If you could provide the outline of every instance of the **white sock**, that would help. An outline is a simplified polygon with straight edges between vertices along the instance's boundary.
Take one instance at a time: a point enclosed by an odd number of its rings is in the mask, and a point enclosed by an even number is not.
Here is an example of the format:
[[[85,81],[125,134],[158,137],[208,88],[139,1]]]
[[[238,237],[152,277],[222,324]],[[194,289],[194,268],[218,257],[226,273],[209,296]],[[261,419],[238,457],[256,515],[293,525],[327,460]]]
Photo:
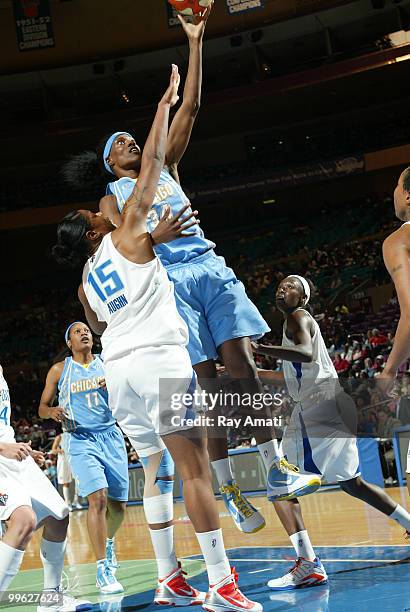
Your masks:
[[[73,505],[78,505],[79,501],[78,499],[78,495],[77,492],[75,492],[73,500]]]
[[[44,570],[44,589],[54,589],[60,586],[61,584],[62,573],[63,569],[66,544],[66,539],[62,542],[53,542],[42,538],[40,545],[40,557],[42,561]]]
[[[3,542],[0,541],[0,593],[6,590],[11,582],[18,572],[24,556],[24,551],[19,550],[12,547]]]
[[[267,471],[269,470],[271,466],[275,459],[278,459],[280,455],[278,443],[276,439],[273,439],[258,445],[258,449]]]
[[[150,529],[149,530],[154,551],[157,563],[158,574],[158,578],[162,579],[169,575],[174,570],[178,567],[178,562],[175,554],[174,545],[174,528],[172,524],[171,526],[161,529],[156,530]]]
[[[229,576],[231,572],[230,564],[226,554],[222,533],[222,529],[212,531],[203,533],[196,533],[197,538],[204,558],[209,580],[209,584],[212,586]]]
[[[410,532],[410,515],[406,510],[405,508],[398,504],[393,512],[390,516],[390,518],[396,521],[405,529]]]
[[[231,468],[229,457],[210,462],[215,472],[218,483],[220,487],[226,484],[234,479]]]
[[[70,496],[70,491],[69,487],[62,486],[63,492],[63,496],[65,501],[67,505],[71,505]]]
[[[292,535],[290,537],[291,542],[296,552],[297,557],[302,557],[309,561],[313,561],[316,557],[315,553],[310,540],[307,530],[303,530]]]

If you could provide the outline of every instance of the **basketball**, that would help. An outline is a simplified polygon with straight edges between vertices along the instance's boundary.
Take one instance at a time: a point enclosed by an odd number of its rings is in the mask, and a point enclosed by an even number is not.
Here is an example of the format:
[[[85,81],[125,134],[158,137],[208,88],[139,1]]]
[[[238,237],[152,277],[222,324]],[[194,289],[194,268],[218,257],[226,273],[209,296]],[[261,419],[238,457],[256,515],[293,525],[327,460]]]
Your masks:
[[[168,0],[169,4],[182,15],[189,16],[201,15],[212,3],[212,0]]]

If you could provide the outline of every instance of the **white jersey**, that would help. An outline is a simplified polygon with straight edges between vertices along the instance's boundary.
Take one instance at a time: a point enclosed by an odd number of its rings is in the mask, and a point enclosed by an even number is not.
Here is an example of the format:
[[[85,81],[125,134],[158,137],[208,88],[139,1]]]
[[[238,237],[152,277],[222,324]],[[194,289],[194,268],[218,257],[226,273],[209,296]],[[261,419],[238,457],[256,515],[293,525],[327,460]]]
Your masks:
[[[312,338],[313,360],[309,363],[301,363],[297,362],[283,361],[283,369],[285,380],[290,396],[296,401],[301,401],[312,397],[318,389],[319,385],[323,384],[328,387],[331,380],[338,381],[338,375],[330,358],[318,325],[314,318],[311,317],[314,325],[314,334]],[[287,337],[285,331],[287,326],[284,323],[282,343],[284,347],[291,347],[295,346],[294,342]],[[311,316],[307,311],[305,312]]]
[[[14,431],[10,424],[11,412],[11,406],[9,390],[7,383],[3,375],[3,371],[0,365],[0,440],[3,442],[15,442]]]
[[[101,338],[104,362],[119,358],[138,348],[168,345],[186,345],[188,338],[188,330],[176,307],[173,284],[169,279],[165,270],[157,257],[144,264],[136,264],[123,257],[115,247],[109,233],[103,239],[97,251],[85,264],[83,272],[83,285],[88,302],[100,321],[107,323],[107,327]]]

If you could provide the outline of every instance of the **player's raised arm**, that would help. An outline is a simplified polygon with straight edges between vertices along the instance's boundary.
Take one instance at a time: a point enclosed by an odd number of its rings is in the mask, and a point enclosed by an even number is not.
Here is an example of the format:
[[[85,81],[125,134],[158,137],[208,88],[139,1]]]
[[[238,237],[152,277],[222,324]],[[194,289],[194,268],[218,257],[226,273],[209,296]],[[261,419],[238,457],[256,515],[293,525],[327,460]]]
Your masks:
[[[93,332],[97,335],[101,336],[105,330],[107,326],[107,324],[98,320],[97,316],[89,304],[85,293],[83,285],[81,284],[78,289],[78,297],[83,307],[84,311],[88,324]]]
[[[150,132],[143,151],[140,175],[131,195],[125,204],[122,213],[122,225],[113,232],[113,241],[117,249],[126,257],[131,257],[138,245],[135,241],[143,235],[148,236],[146,229],[146,218],[154,199],[161,171],[164,165],[169,115],[170,108],[175,105],[178,100],[178,91],[180,79],[177,65],[173,65],[169,85],[159,104]],[[153,251],[151,242],[148,250]]]
[[[406,224],[386,239],[383,245],[383,255],[386,267],[394,283],[400,307],[400,317],[392,350],[390,354],[383,373],[383,377],[395,377],[399,367],[406,359],[410,357],[410,225]]]
[[[52,366],[47,374],[45,386],[40,399],[39,410],[39,416],[44,419],[52,419],[60,423],[65,417],[65,410],[60,407],[53,407],[52,404],[56,395],[58,386],[58,382],[62,373],[64,364],[61,362]]]
[[[206,23],[210,13],[211,7],[209,7],[201,21],[195,24],[187,23],[184,18],[180,15],[178,17],[187,36],[189,41],[189,62],[188,71],[183,94],[183,101],[171,124],[168,136],[166,152],[166,163],[173,178],[179,183],[177,166],[183,155],[188,145],[195,120],[201,104],[202,72],[202,44]]]

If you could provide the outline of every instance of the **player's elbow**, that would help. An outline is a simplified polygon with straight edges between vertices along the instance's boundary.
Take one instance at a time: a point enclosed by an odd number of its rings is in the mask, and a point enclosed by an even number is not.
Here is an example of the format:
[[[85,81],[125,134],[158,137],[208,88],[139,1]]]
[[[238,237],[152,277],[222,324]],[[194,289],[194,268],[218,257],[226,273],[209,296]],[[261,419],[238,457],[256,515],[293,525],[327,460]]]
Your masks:
[[[303,363],[312,363],[313,361],[313,353],[310,351],[306,352],[304,352],[301,361]]]
[[[191,105],[190,110],[191,117],[195,118],[200,110],[201,102],[199,98],[196,98]]]

